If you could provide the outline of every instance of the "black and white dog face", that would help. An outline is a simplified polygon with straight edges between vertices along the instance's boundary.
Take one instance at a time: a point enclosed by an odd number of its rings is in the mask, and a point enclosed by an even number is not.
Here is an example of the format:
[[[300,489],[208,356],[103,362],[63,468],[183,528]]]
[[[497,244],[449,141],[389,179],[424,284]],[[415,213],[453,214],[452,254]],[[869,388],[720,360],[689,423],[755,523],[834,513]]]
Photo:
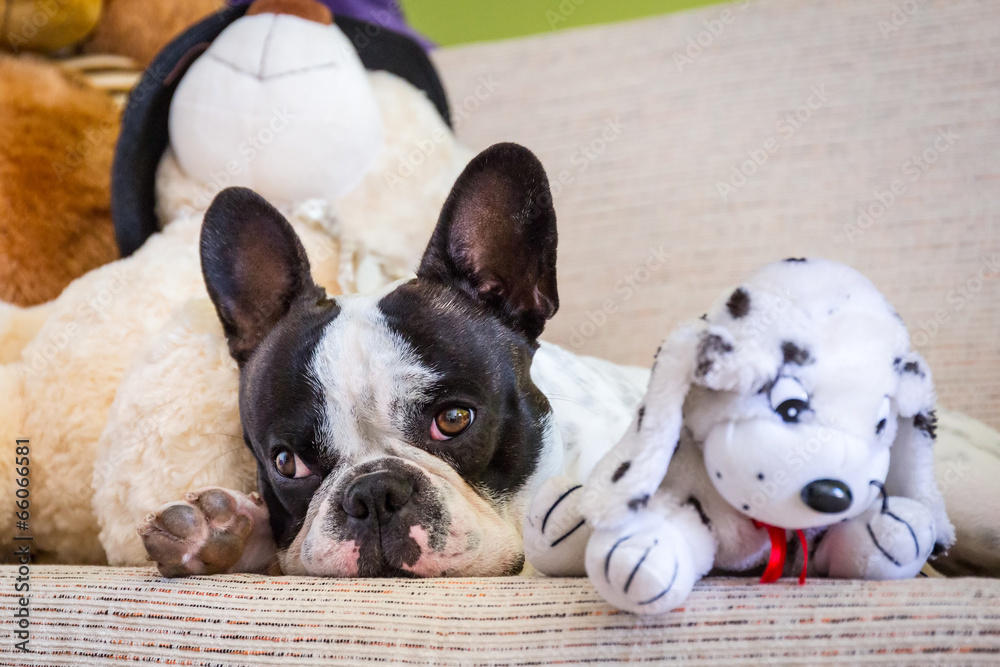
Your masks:
[[[267,507],[284,572],[336,576],[483,576],[517,573],[523,564],[520,518],[543,462],[552,425],[550,404],[531,380],[530,369],[539,334],[558,306],[555,265],[557,234],[547,179],[539,161],[517,144],[498,144],[481,153],[463,172],[447,201],[414,280],[395,284],[377,296],[329,296],[313,282],[303,246],[280,213],[249,189],[223,190],[206,214],[201,243],[204,276],[241,375],[240,410],[245,440],[258,461],[258,487]]]

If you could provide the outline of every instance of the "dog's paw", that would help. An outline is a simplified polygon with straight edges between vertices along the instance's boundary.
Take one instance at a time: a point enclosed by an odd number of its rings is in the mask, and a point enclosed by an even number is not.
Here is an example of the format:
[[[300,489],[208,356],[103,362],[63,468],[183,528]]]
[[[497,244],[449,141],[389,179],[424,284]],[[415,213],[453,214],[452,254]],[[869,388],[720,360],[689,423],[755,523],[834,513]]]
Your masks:
[[[668,523],[654,528],[647,526],[633,532],[609,531],[596,531],[587,546],[586,565],[588,576],[602,597],[617,608],[637,614],[647,615],[664,613],[682,605],[689,596],[698,577],[690,548],[679,531]]]
[[[548,479],[538,491],[529,506],[524,525],[524,545],[526,561],[542,573],[552,576],[579,576],[584,574],[584,551],[591,532],[579,510],[579,502],[583,488],[579,483],[567,476]]]
[[[211,487],[187,494],[185,501],[167,504],[149,516],[137,530],[142,539],[150,560],[155,561],[161,574],[167,577],[216,574],[232,570],[242,558],[248,541],[254,532],[255,522],[266,520],[267,514],[262,502],[256,493],[249,496],[241,493],[215,487]]]

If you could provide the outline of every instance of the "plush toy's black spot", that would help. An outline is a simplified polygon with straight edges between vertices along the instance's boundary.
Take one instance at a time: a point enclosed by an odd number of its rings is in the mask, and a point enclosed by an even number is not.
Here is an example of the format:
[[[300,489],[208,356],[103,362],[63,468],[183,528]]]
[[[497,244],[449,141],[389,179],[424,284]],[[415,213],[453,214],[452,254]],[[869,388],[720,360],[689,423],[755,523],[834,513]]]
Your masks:
[[[704,321],[708,321],[708,317],[707,313],[700,315],[700,319]]]
[[[627,503],[629,510],[633,511],[637,511],[640,507],[644,509],[647,505],[649,500],[649,495],[644,495],[639,497],[634,498]]]
[[[638,411],[637,418],[637,431],[640,431],[642,427],[642,423],[644,418],[645,412],[645,406],[641,406]]]
[[[720,471],[716,471],[716,473],[715,474],[718,479],[722,479],[722,474]]]
[[[750,309],[750,297],[746,290],[742,288],[737,288],[730,297],[726,305],[728,311],[734,319],[739,319],[747,315]]]
[[[878,423],[875,431],[876,435],[880,435],[884,430],[886,426],[886,419],[882,418]]]
[[[699,500],[692,495],[688,497],[685,504],[691,505],[697,512],[703,524],[707,527],[711,527],[711,521],[704,511],[703,507]]]
[[[758,473],[757,475],[757,479],[761,481],[762,481],[765,479],[765,475],[762,473]]]
[[[914,417],[913,422],[915,428],[922,431],[926,432],[932,439],[936,438],[937,418],[934,410],[929,410],[927,414],[919,413]]]
[[[918,363],[914,361],[910,361],[903,365],[903,372],[906,372],[920,375],[922,378],[923,373]]]
[[[782,261],[787,262],[807,262],[806,258],[797,258],[791,257],[784,260]]]
[[[803,365],[810,361],[810,356],[808,350],[799,347],[795,344],[789,341],[782,342],[782,348],[784,363],[789,363],[799,365]]]
[[[748,511],[751,509],[749,504],[744,504],[743,503],[742,508],[744,511]]]
[[[629,469],[631,465],[630,461],[624,462],[616,469],[611,478],[611,481],[614,483],[620,480]]]
[[[720,336],[715,334],[711,334],[704,337],[699,345],[697,359],[696,376],[703,377],[709,373],[713,366],[713,360],[710,355],[727,354],[733,352],[733,346]]]

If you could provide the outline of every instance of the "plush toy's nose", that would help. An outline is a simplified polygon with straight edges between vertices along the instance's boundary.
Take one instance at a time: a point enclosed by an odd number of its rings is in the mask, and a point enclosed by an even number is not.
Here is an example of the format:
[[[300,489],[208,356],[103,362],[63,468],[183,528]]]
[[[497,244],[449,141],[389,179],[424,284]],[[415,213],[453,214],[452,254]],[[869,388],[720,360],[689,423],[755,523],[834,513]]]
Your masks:
[[[823,479],[812,482],[804,487],[801,493],[801,497],[804,503],[813,510],[824,513],[832,514],[844,512],[852,505],[852,495],[848,486],[839,480]]]
[[[324,4],[315,0],[256,0],[247,11],[246,16],[252,16],[258,14],[286,14],[295,16],[327,25],[333,24],[333,15],[329,8]]]

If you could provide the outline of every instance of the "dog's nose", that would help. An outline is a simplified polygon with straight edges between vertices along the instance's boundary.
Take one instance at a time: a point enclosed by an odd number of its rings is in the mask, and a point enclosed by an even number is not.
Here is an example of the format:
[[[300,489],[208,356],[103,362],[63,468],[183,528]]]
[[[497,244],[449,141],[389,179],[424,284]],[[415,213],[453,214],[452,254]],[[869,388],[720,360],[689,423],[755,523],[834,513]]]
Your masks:
[[[375,521],[379,525],[384,525],[396,514],[409,503],[414,491],[413,479],[399,472],[391,471],[378,471],[361,475],[351,482],[344,495],[342,505],[348,515],[362,521]]]
[[[820,479],[812,482],[804,487],[801,493],[801,498],[806,505],[815,511],[832,514],[844,512],[852,505],[852,495],[848,486],[841,481],[828,479]]]

